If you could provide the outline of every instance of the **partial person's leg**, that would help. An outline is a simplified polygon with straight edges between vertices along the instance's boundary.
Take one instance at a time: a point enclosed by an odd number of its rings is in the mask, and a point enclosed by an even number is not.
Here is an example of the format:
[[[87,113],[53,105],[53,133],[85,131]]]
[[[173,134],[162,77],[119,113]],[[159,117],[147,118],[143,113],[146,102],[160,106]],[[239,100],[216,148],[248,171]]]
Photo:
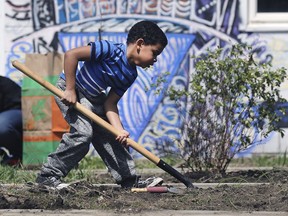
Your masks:
[[[17,109],[13,110],[11,110],[5,111],[0,113],[0,147],[3,147],[9,150],[10,156],[11,154],[13,158],[22,160],[22,154],[23,144],[22,139],[23,135],[22,122],[22,111]]]

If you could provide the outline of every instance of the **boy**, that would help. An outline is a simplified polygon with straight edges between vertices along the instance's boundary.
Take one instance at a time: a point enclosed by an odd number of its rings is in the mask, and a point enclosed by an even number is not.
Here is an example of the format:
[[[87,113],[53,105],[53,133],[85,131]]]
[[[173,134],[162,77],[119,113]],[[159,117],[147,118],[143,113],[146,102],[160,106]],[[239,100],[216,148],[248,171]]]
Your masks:
[[[42,167],[41,171],[36,178],[37,183],[57,188],[61,188],[61,178],[66,176],[70,170],[78,164],[78,162],[88,153],[90,142],[95,148],[107,167],[115,181],[124,188],[154,186],[163,182],[162,178],[150,178],[145,181],[140,181],[135,169],[135,164],[126,146],[126,140],[129,136],[129,132],[124,129],[121,123],[118,112],[117,103],[136,78],[137,74],[136,65],[145,68],[151,66],[157,61],[157,57],[163,50],[166,46],[168,42],[166,37],[162,30],[154,23],[149,21],[142,21],[135,24],[131,29],[128,34],[126,45],[124,44],[105,41],[90,42],[87,46],[73,49],[66,52],[64,58],[64,71],[57,82],[57,86],[65,92],[63,98],[54,97],[65,119],[70,124],[70,132],[63,135],[62,139],[56,152],[49,154],[47,161]],[[89,119],[74,109],[73,106],[77,101],[104,119],[122,133],[116,138],[102,128],[98,126]],[[110,92],[105,94],[106,89]]]

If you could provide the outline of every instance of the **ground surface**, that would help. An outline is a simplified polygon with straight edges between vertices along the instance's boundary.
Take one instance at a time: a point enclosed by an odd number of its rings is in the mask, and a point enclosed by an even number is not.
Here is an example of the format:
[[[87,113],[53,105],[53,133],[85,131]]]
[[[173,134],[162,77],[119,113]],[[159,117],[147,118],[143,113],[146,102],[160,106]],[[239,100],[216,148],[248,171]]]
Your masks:
[[[67,188],[59,190],[54,190],[40,187],[34,184],[16,185],[0,185],[0,209],[48,209],[52,210],[71,209],[99,209],[110,210],[121,213],[137,213],[149,210],[206,210],[229,211],[281,211],[288,212],[288,169],[273,169],[271,170],[249,170],[234,172],[230,172],[225,176],[218,176],[208,175],[207,173],[197,174],[186,173],[185,175],[194,183],[222,183],[215,187],[212,187],[187,189],[182,186],[182,194],[166,193],[133,193],[128,190],[123,190],[118,187],[109,185],[104,186],[94,185],[98,183],[113,183],[111,177],[107,174],[101,174],[95,175],[95,179],[89,179],[89,181],[82,181]],[[160,175],[165,179],[165,184],[170,185],[179,182],[169,175],[165,173]],[[255,183],[250,186],[245,183]],[[227,183],[238,183],[232,185]]]

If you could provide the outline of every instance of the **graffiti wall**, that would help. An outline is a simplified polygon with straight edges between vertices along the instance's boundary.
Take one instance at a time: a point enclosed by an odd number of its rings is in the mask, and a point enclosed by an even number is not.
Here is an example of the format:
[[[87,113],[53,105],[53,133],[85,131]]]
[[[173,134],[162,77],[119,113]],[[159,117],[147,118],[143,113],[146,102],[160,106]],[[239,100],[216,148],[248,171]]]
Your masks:
[[[180,137],[182,120],[174,104],[163,94],[155,95],[155,89],[149,86],[162,74],[168,71],[167,84],[162,88],[166,89],[172,86],[181,86],[185,88],[188,84],[193,67],[191,60],[191,55],[199,55],[207,49],[219,45],[224,47],[236,42],[246,42],[254,46],[259,58],[265,61],[274,60],[276,64],[287,66],[282,48],[288,43],[287,36],[280,36],[281,40],[275,39],[275,34],[266,34],[262,35],[251,33],[241,33],[238,28],[242,18],[238,16],[239,0],[127,0],[6,0],[3,6],[5,13],[3,27],[5,37],[1,39],[5,53],[1,57],[1,61],[5,63],[5,75],[13,79],[21,85],[23,75],[12,67],[11,61],[16,59],[24,63],[26,53],[45,53],[55,51],[62,53],[72,48],[84,45],[91,41],[102,39],[125,42],[128,30],[136,22],[143,19],[151,20],[157,23],[165,32],[169,40],[169,44],[159,58],[152,70],[139,69],[139,76],[136,81],[121,100],[119,107],[124,126],[131,134],[132,138],[142,144],[148,149],[156,153],[159,149],[155,143],[167,136]]]

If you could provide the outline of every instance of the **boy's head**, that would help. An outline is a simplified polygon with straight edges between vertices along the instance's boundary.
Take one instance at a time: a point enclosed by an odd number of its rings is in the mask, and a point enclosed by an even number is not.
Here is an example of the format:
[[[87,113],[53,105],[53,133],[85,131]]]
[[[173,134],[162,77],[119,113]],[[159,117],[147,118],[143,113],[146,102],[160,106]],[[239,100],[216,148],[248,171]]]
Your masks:
[[[162,30],[160,29],[158,25],[153,22],[149,21],[141,21],[137,23],[130,29],[130,30],[128,34],[127,41],[127,45],[134,43],[141,37],[144,41],[145,45],[153,45],[160,44],[164,49],[168,43],[167,37],[166,36]]]
[[[138,66],[145,68],[152,66],[157,60],[157,56],[161,53],[168,43],[167,37],[164,33],[159,27],[159,26],[154,23],[150,21],[140,21],[133,26],[130,30],[128,34],[127,41],[127,57],[130,64]]]

